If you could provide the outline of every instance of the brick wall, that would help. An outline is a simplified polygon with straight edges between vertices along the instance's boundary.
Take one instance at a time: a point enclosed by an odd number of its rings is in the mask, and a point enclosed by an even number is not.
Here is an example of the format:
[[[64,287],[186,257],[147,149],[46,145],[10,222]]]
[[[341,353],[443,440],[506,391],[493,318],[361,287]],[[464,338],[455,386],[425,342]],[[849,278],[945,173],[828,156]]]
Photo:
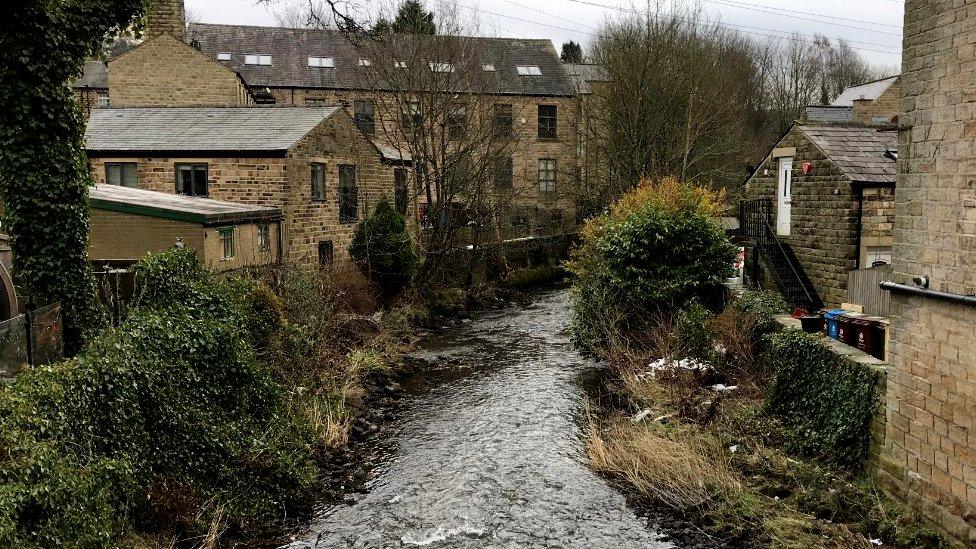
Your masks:
[[[92,108],[98,108],[100,103],[100,97],[108,97],[108,88],[74,88],[73,91],[75,98],[79,105],[86,121],[90,117]]]
[[[107,69],[112,107],[179,106],[233,106],[250,104],[250,96],[238,75],[213,59],[172,36],[166,34],[152,38],[109,62]]]
[[[976,60],[974,52],[976,14],[973,1],[911,0],[906,1],[899,142],[899,172],[896,192],[893,255],[894,281],[911,284],[911,276],[929,275],[931,288],[958,294],[973,294],[976,290],[976,158],[973,139],[976,135],[976,85],[973,76]],[[891,294],[892,315],[891,358],[892,368],[887,390],[887,426],[881,478],[962,544],[976,545],[976,367],[976,308],[902,293]]]
[[[853,108],[853,121],[858,123],[869,124],[888,123],[895,115],[899,114],[900,110],[901,88],[900,81],[896,80],[884,93],[874,100],[855,100]]]
[[[857,255],[856,230],[857,201],[849,179],[814,145],[804,135],[798,127],[794,127],[778,144],[778,149],[794,149],[793,164],[791,220],[791,235],[776,237],[790,246],[820,297],[829,306],[838,306],[846,300],[847,273],[855,268]],[[774,223],[778,182],[778,159],[772,154],[766,158],[746,185],[746,195],[750,198],[767,198],[773,201]],[[812,165],[809,175],[802,174],[802,163],[810,161]],[[762,173],[768,169],[768,176]]]
[[[577,180],[579,135],[577,125],[579,110],[578,97],[486,96],[475,101],[471,111],[492,109],[495,103],[511,104],[513,112],[513,189],[497,195],[496,199],[504,209],[503,229],[511,229],[510,222],[518,215],[513,212],[524,211],[544,217],[553,213],[560,213],[570,226],[575,218],[575,191],[578,184]],[[392,94],[365,90],[326,90],[283,88],[270,88],[278,105],[345,104],[352,115],[355,100],[370,100],[376,104],[376,128],[375,138],[379,141],[396,145],[407,150],[401,127],[400,108]],[[538,138],[538,105],[557,105],[557,138],[553,140]],[[557,164],[557,183],[555,192],[540,192],[538,182],[538,162],[540,158],[554,158]],[[469,120],[477,120],[477,112],[468,112]]]

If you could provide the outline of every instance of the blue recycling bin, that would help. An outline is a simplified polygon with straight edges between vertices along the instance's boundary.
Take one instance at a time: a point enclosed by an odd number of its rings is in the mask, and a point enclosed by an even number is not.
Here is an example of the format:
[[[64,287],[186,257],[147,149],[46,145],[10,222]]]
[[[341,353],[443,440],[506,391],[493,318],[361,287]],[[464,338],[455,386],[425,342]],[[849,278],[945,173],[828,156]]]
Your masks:
[[[842,309],[833,309],[826,312],[824,315],[827,332],[828,337],[835,339],[839,337],[838,331],[839,327],[838,322],[838,318],[846,313],[846,311]]]

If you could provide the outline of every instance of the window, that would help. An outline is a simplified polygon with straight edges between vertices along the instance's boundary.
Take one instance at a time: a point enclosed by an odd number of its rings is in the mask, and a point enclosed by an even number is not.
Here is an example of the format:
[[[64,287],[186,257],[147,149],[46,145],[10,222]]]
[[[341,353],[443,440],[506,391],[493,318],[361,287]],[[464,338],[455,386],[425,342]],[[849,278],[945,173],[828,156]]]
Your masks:
[[[355,122],[359,129],[365,133],[372,135],[375,131],[375,106],[372,101],[362,100],[356,100],[354,103]]]
[[[419,102],[410,102],[408,106],[404,108],[404,111],[401,115],[401,125],[404,130],[408,130],[421,127],[423,123],[423,118],[420,112]]]
[[[137,167],[137,163],[133,162],[111,162],[105,164],[105,180],[107,184],[134,188],[138,188]]]
[[[494,129],[496,137],[509,137],[512,135],[513,115],[513,108],[511,104],[494,104]]]
[[[334,58],[330,57],[307,57],[307,67],[324,68],[334,68],[335,66]]]
[[[355,166],[349,165],[339,165],[339,218],[340,222],[355,222],[357,218],[358,206],[358,200],[356,182],[356,170]]]
[[[219,239],[222,251],[222,260],[228,260],[235,257],[234,227],[228,227],[219,229]]]
[[[258,243],[259,251],[265,252],[270,250],[271,246],[270,241],[270,228],[268,224],[258,224],[257,228],[258,232]]]
[[[538,105],[538,138],[543,139],[555,139],[557,136],[557,107],[554,105]]]
[[[313,163],[311,165],[311,196],[313,200],[320,201],[326,200],[326,165],[322,163]]]
[[[523,76],[541,76],[542,72],[538,66],[516,66],[517,74]]]
[[[366,67],[372,66],[371,65],[371,61],[368,59],[359,59],[358,62],[359,66]]]
[[[321,98],[306,98],[304,101],[306,106],[325,106],[325,100]]]
[[[245,54],[245,65],[261,65],[270,66],[272,63],[272,56],[265,54]]]
[[[408,203],[408,199],[407,170],[403,168],[396,168],[394,171],[394,181],[395,185],[394,190],[395,207],[396,211],[402,215],[406,214]]]
[[[453,64],[449,63],[443,63],[431,62],[429,64],[430,70],[434,72],[445,73],[450,73],[454,72],[454,68]]]
[[[192,164],[175,164],[176,180],[176,193],[191,196],[208,196],[208,165],[204,163],[194,163]]]
[[[217,55],[217,60],[222,61],[230,61],[233,55],[229,52],[219,52]]]
[[[496,70],[495,65],[493,64],[483,64],[482,69],[483,67],[483,71],[488,72],[495,72]]]
[[[450,108],[447,118],[447,123],[448,137],[451,139],[458,139],[463,136],[467,125],[467,120],[466,107],[463,105],[455,105]]]
[[[318,257],[319,265],[323,267],[328,267],[333,264],[334,252],[334,246],[332,241],[319,241],[318,246]]]
[[[98,94],[98,103],[99,107],[106,108],[110,106],[109,95],[105,94]]]
[[[513,164],[511,156],[504,158],[497,158],[495,162],[493,179],[494,181],[494,185],[498,188],[511,188],[513,181]]]
[[[405,61],[399,60],[395,60],[394,63],[394,67],[400,69],[406,69],[407,65]]]
[[[539,159],[538,168],[538,176],[539,190],[545,192],[550,192],[555,190],[556,182],[556,160],[554,159],[542,158],[544,159]]]

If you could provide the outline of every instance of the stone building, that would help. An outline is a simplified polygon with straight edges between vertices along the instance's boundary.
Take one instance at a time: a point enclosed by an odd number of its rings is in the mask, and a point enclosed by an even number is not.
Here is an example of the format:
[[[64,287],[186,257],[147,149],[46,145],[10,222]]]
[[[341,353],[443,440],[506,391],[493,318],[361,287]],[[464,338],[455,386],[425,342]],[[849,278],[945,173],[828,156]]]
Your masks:
[[[90,190],[91,213],[89,258],[93,263],[110,262],[114,266],[135,262],[149,253],[171,249],[178,241],[195,251],[203,264],[215,272],[278,263],[281,256],[281,209],[184,196],[121,186],[100,184]]]
[[[891,261],[895,164],[897,142],[895,132],[852,123],[817,123],[801,121],[793,125],[745,183],[747,200],[743,205],[743,230],[756,238],[765,239],[766,247],[753,240],[747,255],[753,257],[753,278],[780,289],[795,306],[814,309],[823,305],[838,306],[847,300],[848,272]]]
[[[906,0],[905,13],[901,111],[899,122],[898,184],[895,196],[895,219],[891,297],[890,369],[886,392],[886,428],[880,474],[887,484],[963,545],[976,546],[976,364],[976,269],[976,130],[976,80],[973,73],[976,68],[976,12],[972,3],[943,0]]]
[[[95,179],[99,183],[282,209],[282,257],[285,261],[307,264],[326,264],[345,257],[356,224],[384,195],[393,201],[393,171],[407,169],[385,162],[382,150],[364,136],[344,109],[337,107],[296,107],[274,108],[232,107],[174,107],[166,108],[128,108],[94,109],[85,134],[87,152]]]

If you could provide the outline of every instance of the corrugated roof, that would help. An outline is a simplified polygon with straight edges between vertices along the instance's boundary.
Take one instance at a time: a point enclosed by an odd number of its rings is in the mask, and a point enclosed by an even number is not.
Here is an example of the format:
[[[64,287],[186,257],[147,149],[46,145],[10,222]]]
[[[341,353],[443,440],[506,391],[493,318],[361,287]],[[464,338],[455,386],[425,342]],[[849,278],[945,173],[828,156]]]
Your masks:
[[[206,225],[277,220],[282,217],[282,210],[278,208],[221,201],[200,197],[194,197],[125,187],[114,185],[96,185],[89,190],[91,208],[201,223]]]
[[[861,99],[868,99],[872,100],[876,99],[881,95],[898,79],[898,75],[891,77],[848,87],[830,104],[836,106],[853,106],[853,101]]]
[[[187,40],[195,41],[203,52],[216,59],[218,53],[231,53],[231,59],[222,63],[239,73],[251,87],[285,87],[339,89],[384,89],[390,86],[377,79],[368,67],[360,67],[359,60],[364,55],[343,33],[324,29],[294,29],[270,27],[208,24],[193,23],[188,27]],[[484,74],[489,83],[484,89],[493,93],[537,95],[575,95],[575,88],[550,40],[477,37],[458,38],[478,57],[477,64],[494,64],[496,71]],[[244,65],[246,53],[271,55],[271,65]],[[441,40],[446,38],[411,35],[392,35],[383,39],[394,41]],[[332,57],[335,67],[308,67],[308,57]],[[540,67],[541,76],[518,76],[516,66],[532,65]],[[408,68],[429,70],[427,64],[449,61],[442,59],[427,59],[417,67]],[[394,63],[394,59],[371,59],[375,63]],[[393,51],[409,49],[390,47]]]
[[[853,119],[853,107],[833,106],[807,105],[805,115],[807,120],[813,122],[851,122]]]
[[[281,107],[275,108],[231,107],[122,108],[93,110],[85,132],[86,150],[94,151],[283,151],[288,149],[319,124],[339,110],[337,106],[325,107]]]
[[[592,82],[608,82],[609,78],[602,66],[594,64],[580,63],[581,64],[567,63],[563,66],[572,79],[579,93],[586,94],[590,93],[590,88],[589,84]]]
[[[811,141],[821,149],[830,160],[854,182],[881,183],[896,183],[896,161],[885,153],[890,150],[897,150],[897,133],[890,131],[880,131],[875,127],[848,125],[813,125],[803,124],[798,127]]]

